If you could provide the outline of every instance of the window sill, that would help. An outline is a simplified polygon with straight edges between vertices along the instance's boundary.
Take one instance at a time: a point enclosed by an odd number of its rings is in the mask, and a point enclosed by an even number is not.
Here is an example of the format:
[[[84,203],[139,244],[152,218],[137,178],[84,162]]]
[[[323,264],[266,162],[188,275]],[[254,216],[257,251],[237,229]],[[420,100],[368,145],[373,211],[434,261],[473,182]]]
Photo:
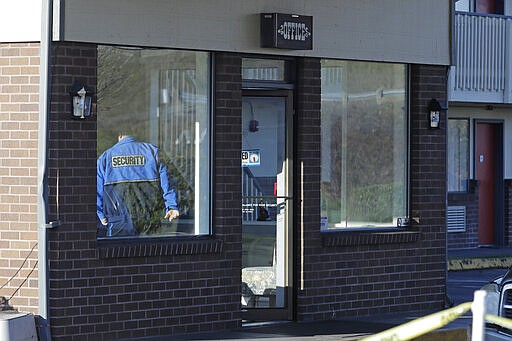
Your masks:
[[[163,239],[161,238],[151,238],[143,239],[139,238],[133,239],[99,240],[98,243],[99,259],[123,258],[146,257],[166,256],[189,255],[219,253],[223,252],[223,241],[212,239],[211,236],[201,236],[199,237],[192,237],[170,238]]]
[[[343,247],[348,246],[371,245],[389,244],[410,243],[417,242],[420,238],[421,232],[414,230],[406,230],[402,228],[371,228],[366,229],[353,229],[341,231],[331,231],[322,233],[322,245],[325,247]]]

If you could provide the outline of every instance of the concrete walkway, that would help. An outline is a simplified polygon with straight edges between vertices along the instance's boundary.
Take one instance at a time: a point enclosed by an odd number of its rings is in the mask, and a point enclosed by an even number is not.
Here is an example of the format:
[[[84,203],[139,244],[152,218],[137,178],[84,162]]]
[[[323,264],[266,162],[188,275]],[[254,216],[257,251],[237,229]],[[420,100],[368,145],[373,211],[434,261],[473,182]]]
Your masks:
[[[420,312],[399,313],[391,315],[383,315],[350,320],[321,321],[300,323],[287,321],[283,322],[248,324],[237,330],[176,336],[142,339],[146,341],[191,340],[257,340],[266,339],[276,341],[306,340],[310,341],[317,340],[330,341],[334,340],[353,341],[391,328],[429,314],[429,312]],[[453,322],[441,329],[414,339],[416,341],[467,341],[470,329],[471,321],[463,318]]]

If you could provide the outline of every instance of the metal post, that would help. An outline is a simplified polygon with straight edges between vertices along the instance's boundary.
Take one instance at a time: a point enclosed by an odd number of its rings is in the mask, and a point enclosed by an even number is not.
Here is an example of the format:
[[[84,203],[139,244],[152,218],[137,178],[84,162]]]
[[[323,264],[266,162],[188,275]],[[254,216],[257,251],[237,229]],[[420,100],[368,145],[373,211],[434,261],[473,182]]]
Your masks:
[[[471,338],[472,341],[483,341],[485,340],[484,336],[486,307],[485,301],[487,292],[483,290],[478,290],[474,292],[474,299],[472,305],[472,310],[473,318]]]
[[[41,17],[40,69],[39,102],[38,151],[38,177],[37,181],[38,187],[37,204],[38,202],[38,311],[39,315],[37,320],[39,340],[44,341],[50,341],[51,337],[49,324],[48,289],[49,280],[48,274],[47,223],[47,212],[48,208],[47,199],[48,195],[47,188],[47,171],[48,125],[49,97],[48,95],[50,66],[49,68],[50,49],[52,34],[52,24],[53,0],[41,0]]]

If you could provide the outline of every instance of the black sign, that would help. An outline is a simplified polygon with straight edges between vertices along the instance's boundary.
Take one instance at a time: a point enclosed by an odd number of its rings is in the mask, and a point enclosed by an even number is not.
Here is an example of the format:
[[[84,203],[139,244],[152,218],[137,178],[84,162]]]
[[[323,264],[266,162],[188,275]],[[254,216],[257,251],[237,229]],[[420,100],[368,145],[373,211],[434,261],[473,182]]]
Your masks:
[[[313,34],[313,16],[308,16],[274,13],[261,13],[260,18],[260,43],[261,47],[265,47],[287,49],[312,50]]]

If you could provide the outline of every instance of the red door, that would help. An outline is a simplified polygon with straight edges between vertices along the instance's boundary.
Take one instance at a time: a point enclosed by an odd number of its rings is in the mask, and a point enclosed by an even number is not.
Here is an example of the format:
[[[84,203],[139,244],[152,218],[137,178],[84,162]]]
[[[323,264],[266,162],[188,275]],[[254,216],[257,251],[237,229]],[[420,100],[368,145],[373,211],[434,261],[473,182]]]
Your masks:
[[[476,130],[475,164],[476,178],[479,182],[479,214],[478,239],[480,245],[493,245],[495,242],[494,238],[495,218],[495,174],[496,158],[494,145],[496,132],[495,125],[491,123],[477,123]]]
[[[495,0],[476,0],[476,11],[474,12],[485,14],[496,14],[496,7]]]

